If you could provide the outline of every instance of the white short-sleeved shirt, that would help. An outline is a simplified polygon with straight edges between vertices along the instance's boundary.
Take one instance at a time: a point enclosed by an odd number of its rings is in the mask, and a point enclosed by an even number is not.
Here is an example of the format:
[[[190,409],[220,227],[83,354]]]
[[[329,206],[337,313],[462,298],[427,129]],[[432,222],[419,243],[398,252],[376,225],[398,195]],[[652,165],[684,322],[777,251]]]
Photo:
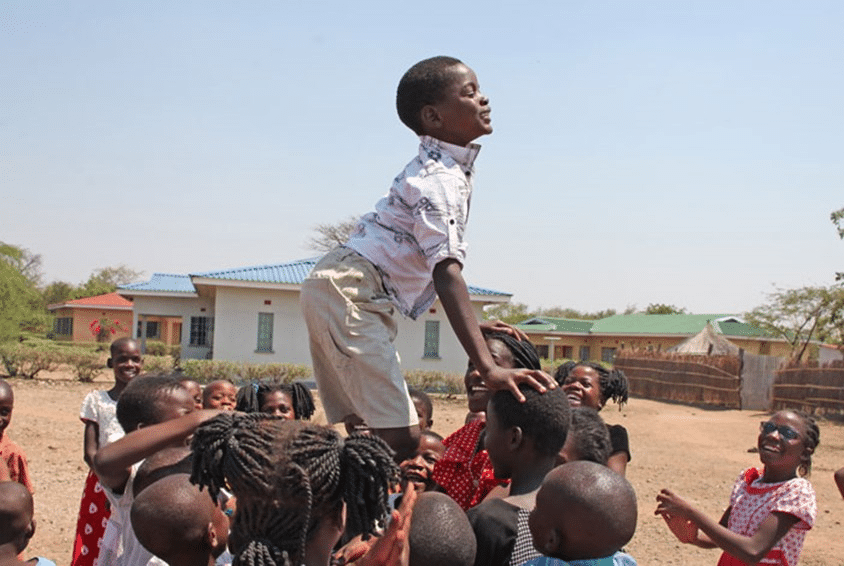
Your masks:
[[[88,421],[97,423],[99,432],[98,443],[100,448],[117,440],[124,436],[124,431],[117,419],[116,414],[117,401],[111,398],[107,391],[101,390],[95,390],[87,394],[83,401],[80,417],[83,422]]]
[[[434,267],[444,259],[453,258],[463,264],[467,247],[464,237],[469,211],[472,189],[473,163],[480,149],[479,145],[458,146],[422,135],[418,154],[394,180],[389,192],[375,205],[375,211],[364,215],[346,245],[371,262],[380,273],[385,289],[401,313],[414,319],[431,305],[436,297],[432,276]]]
[[[740,474],[734,485],[730,500],[731,508],[727,527],[732,531],[745,536],[751,536],[755,534],[762,522],[773,512],[783,512],[795,517],[799,520],[777,543],[763,560],[758,564],[774,564],[792,566],[797,563],[807,531],[813,527],[817,513],[816,495],[810,482],[804,478],[798,478],[776,483],[761,483],[762,472],[755,468],[750,468]]]

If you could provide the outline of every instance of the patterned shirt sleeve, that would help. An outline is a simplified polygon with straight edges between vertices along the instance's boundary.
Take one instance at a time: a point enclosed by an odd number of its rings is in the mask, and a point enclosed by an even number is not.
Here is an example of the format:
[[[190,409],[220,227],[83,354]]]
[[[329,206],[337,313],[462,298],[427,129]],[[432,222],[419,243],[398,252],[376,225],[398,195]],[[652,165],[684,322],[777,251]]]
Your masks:
[[[797,478],[789,482],[788,488],[777,501],[775,507],[771,510],[789,514],[794,516],[800,520],[793,528],[809,530],[813,527],[817,513],[817,505],[815,492],[809,481],[804,478]]]

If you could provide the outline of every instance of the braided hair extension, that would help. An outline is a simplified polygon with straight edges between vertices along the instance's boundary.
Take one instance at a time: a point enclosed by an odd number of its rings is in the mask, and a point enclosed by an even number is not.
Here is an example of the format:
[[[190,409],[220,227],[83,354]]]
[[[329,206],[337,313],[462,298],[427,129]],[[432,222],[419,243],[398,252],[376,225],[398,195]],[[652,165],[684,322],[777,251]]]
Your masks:
[[[815,418],[807,413],[800,411],[792,411],[804,421],[807,431],[806,436],[803,440],[806,450],[805,450],[803,459],[798,467],[798,471],[802,477],[810,474],[812,462],[812,455],[819,444],[820,431]]]
[[[309,420],[315,411],[315,405],[311,392],[302,382],[298,381],[291,383],[274,383],[254,381],[241,387],[237,393],[237,399],[236,410],[249,413],[259,413],[265,401],[266,396],[272,392],[279,391],[283,392],[289,396],[296,419]]]
[[[299,421],[290,421],[261,414],[224,413],[201,426],[195,435],[192,447],[195,453],[193,481],[209,488],[212,493],[227,482],[239,502],[231,527],[230,546],[235,555],[234,566],[289,566],[303,560],[307,543],[323,519],[340,512],[343,502],[347,503],[349,531],[353,534],[371,535],[389,512],[387,498],[389,487],[398,481],[399,469],[393,460],[392,452],[383,440],[374,436],[354,434],[345,440],[333,429]]]
[[[562,386],[569,374],[575,367],[582,366],[590,368],[598,373],[602,398],[605,402],[611,400],[619,405],[620,409],[627,401],[629,396],[627,376],[620,370],[614,369],[608,369],[602,365],[594,362],[584,361],[568,361],[557,368],[554,374],[555,381]]]
[[[487,339],[494,339],[500,341],[512,352],[515,368],[524,368],[536,370],[541,370],[540,358],[534,345],[529,340],[521,340],[505,332],[494,331],[485,333],[484,336]]]

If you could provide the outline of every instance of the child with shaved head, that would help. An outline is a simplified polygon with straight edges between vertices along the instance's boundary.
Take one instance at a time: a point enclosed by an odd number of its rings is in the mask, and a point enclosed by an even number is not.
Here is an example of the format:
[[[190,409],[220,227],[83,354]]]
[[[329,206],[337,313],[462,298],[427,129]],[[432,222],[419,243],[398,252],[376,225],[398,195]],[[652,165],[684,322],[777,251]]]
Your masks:
[[[190,483],[188,474],[173,474],[156,481],[147,487],[137,496],[132,505],[130,515],[133,528],[138,541],[148,550],[172,566],[212,566],[217,558],[225,549],[228,537],[228,520],[209,493]]]
[[[27,488],[30,493],[34,492],[28,469],[27,458],[22,448],[16,443],[10,439],[6,431],[11,422],[14,405],[14,392],[7,381],[0,379],[0,460],[3,464],[0,477],[21,483]]]
[[[0,566],[17,566],[23,564],[42,566],[55,566],[55,562],[39,557],[25,562],[19,559],[19,555],[24,550],[35,531],[35,522],[33,518],[33,502],[31,494],[22,484],[12,481],[0,482]]]
[[[452,566],[471,566],[475,563],[476,541],[474,533],[466,515],[460,506],[446,494],[435,492],[420,493],[415,504],[409,537],[410,549],[409,566],[447,565]]]
[[[525,562],[523,566],[606,566],[635,565],[635,560],[618,550],[632,539],[637,522],[637,501],[633,488],[625,478],[605,466],[590,461],[575,461],[558,466],[547,475],[536,497],[536,505],[529,517],[529,525],[535,548],[545,556]]]

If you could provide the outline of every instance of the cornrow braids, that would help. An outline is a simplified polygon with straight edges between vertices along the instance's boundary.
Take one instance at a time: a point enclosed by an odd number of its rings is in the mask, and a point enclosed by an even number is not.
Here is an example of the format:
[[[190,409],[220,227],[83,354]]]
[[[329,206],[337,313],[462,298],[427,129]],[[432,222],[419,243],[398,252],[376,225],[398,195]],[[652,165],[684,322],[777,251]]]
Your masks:
[[[807,433],[804,441],[805,449],[803,459],[797,470],[801,476],[806,476],[810,474],[812,462],[812,455],[819,444],[820,438],[820,434],[819,427],[815,418],[807,413],[800,411],[792,411],[804,421]]]
[[[341,511],[343,502],[347,503],[349,533],[369,536],[384,520],[389,511],[387,497],[390,486],[398,482],[400,470],[393,460],[393,453],[381,438],[355,433],[345,440],[333,429],[299,421],[290,421],[261,414],[225,413],[199,427],[191,447],[195,452],[193,481],[209,488],[212,493],[224,484],[228,484],[239,502],[231,527],[230,546],[235,555],[233,566],[289,566],[303,561],[307,542],[323,519]]]
[[[626,375],[620,370],[614,369],[608,369],[602,365],[594,362],[584,361],[577,362],[573,361],[569,361],[558,367],[554,374],[555,381],[561,386],[563,385],[570,372],[576,367],[581,366],[590,368],[594,370],[598,373],[601,393],[604,402],[611,400],[619,405],[619,408],[627,402],[629,397],[629,384]]]
[[[483,334],[486,339],[494,339],[500,341],[511,351],[514,362],[514,367],[519,368],[524,368],[536,370],[541,370],[541,362],[535,347],[529,340],[521,340],[505,332],[494,331]]]
[[[272,383],[255,381],[241,387],[237,393],[237,399],[236,410],[249,413],[256,413],[260,412],[266,396],[274,391],[282,391],[290,397],[293,411],[296,419],[309,420],[315,411],[315,404],[311,392],[302,382],[298,381],[291,383]]]

